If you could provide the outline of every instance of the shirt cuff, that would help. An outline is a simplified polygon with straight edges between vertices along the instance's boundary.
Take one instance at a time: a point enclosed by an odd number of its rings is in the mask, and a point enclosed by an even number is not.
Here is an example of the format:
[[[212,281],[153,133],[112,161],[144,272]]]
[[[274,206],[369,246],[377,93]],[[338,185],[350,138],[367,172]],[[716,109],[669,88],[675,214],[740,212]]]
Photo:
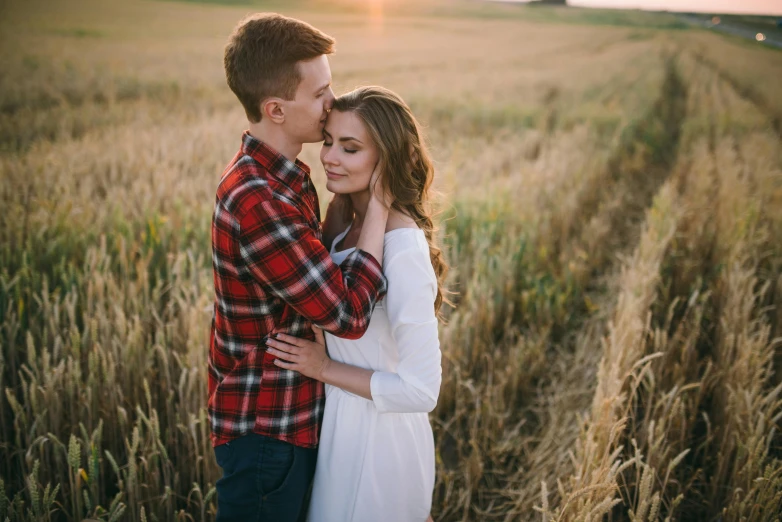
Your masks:
[[[388,284],[386,277],[383,273],[381,264],[369,253],[360,249],[356,249],[346,257],[341,266],[346,277],[354,278],[360,284],[365,284],[374,289],[377,294],[377,300],[382,299],[387,292]]]

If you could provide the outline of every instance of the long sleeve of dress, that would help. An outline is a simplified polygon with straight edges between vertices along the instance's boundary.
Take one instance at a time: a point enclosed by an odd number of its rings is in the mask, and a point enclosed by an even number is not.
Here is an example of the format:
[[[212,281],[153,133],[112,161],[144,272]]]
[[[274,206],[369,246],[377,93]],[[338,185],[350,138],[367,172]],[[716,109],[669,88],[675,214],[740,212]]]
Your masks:
[[[386,308],[393,337],[398,345],[399,359],[396,373],[378,371],[373,374],[370,385],[371,393],[375,405],[380,413],[394,412],[398,413],[429,412],[436,406],[442,378],[440,346],[438,336],[438,324],[434,309],[437,286],[437,281],[428,254],[419,248],[405,248],[386,262],[385,273],[388,280],[388,289],[386,297]]]

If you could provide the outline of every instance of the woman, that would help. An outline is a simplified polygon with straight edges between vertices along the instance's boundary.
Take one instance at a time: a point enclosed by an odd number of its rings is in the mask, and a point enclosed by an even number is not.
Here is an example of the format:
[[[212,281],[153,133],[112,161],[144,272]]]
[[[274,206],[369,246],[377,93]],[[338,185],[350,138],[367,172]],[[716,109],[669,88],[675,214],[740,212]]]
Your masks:
[[[277,357],[275,363],[326,383],[326,403],[309,515],[311,522],[384,521],[405,522],[429,520],[435,476],[434,441],[427,413],[435,409],[441,382],[441,355],[439,347],[437,314],[443,300],[442,283],[448,268],[435,242],[428,201],[434,169],[413,114],[399,96],[381,87],[364,87],[339,97],[335,102],[326,124],[321,158],[328,179],[327,188],[345,201],[346,218],[352,223],[334,239],[330,253],[338,264],[355,248],[375,179],[392,199],[384,245],[384,272],[388,280],[388,295],[376,305],[366,334],[358,340],[345,340],[326,333],[327,355],[322,332],[315,327],[316,343],[283,335],[269,342],[269,352]]]

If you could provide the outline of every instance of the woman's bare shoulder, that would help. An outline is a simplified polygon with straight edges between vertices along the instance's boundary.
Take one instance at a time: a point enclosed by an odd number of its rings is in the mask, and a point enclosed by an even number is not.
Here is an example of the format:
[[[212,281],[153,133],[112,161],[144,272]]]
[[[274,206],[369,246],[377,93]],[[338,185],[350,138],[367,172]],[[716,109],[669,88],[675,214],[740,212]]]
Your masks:
[[[419,228],[414,219],[406,214],[397,210],[393,209],[389,212],[389,215],[386,227],[386,233],[396,229],[407,228],[417,229]]]

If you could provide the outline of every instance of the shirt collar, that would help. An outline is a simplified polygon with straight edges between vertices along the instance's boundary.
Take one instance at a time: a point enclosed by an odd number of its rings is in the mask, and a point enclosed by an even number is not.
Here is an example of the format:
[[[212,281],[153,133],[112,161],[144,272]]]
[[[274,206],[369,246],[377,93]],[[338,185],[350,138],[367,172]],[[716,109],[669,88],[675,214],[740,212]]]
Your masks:
[[[310,167],[298,159],[291,161],[274,149],[265,143],[252,136],[249,131],[245,131],[242,138],[242,152],[255,160],[272,175],[284,183],[296,192],[301,191],[304,181],[309,178],[310,172]]]

